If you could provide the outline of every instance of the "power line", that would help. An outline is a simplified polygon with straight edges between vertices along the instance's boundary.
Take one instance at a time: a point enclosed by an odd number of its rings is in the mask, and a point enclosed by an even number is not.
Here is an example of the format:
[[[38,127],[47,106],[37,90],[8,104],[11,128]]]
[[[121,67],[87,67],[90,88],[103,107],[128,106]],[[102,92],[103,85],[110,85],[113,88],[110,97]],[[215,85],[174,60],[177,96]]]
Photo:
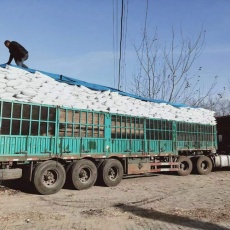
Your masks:
[[[123,25],[124,9],[124,0],[122,0],[121,18],[120,21],[120,43],[119,58],[119,65],[118,72],[119,70],[118,75],[118,90],[120,89],[121,85],[121,63],[122,53],[122,49],[123,33]]]
[[[128,22],[127,24],[128,20],[128,7],[129,1],[127,0],[126,4],[124,4],[124,11],[125,11],[124,15],[124,19],[123,34],[123,41],[122,48],[123,46],[122,59],[122,72],[121,83],[122,81],[122,77],[123,79],[123,83],[125,87],[126,85],[126,74],[125,70],[126,64],[125,60],[126,58],[126,40],[127,34]]]
[[[115,50],[115,31],[114,33],[115,29],[115,14],[114,10],[115,12],[114,7],[114,0],[113,1],[113,52],[114,58],[113,56],[114,61],[113,59],[114,63],[113,62],[114,66],[114,85],[115,87],[115,83],[116,69],[115,71],[116,65]]]
[[[116,86],[117,74],[117,55],[118,51],[117,53],[118,47],[118,1],[114,0],[113,1],[113,45],[114,67],[114,87]]]

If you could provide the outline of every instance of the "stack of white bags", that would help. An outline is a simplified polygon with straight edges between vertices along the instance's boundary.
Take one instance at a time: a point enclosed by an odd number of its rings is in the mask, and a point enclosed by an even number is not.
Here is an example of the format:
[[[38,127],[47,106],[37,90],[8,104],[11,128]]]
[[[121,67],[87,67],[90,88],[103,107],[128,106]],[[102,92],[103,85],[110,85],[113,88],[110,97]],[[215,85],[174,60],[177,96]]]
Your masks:
[[[0,68],[0,99],[15,101],[29,102],[47,105],[55,105],[79,109],[84,109],[107,112],[118,114],[123,114],[142,117],[155,118],[170,120],[182,121],[194,123],[209,124],[213,125],[216,124],[213,111],[200,108],[183,107],[179,108],[173,106],[165,103],[156,103],[139,100],[131,97],[123,96],[116,92],[104,91],[98,91],[92,90],[83,86],[68,85],[68,84],[59,82],[48,76],[39,72],[31,73],[25,70],[9,66],[5,67],[7,68]]]

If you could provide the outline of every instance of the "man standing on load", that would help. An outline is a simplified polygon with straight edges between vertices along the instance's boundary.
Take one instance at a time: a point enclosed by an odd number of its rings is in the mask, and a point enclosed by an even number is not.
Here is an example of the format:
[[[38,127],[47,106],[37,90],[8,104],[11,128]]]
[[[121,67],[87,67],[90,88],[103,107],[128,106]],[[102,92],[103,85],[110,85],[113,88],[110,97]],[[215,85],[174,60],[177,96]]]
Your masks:
[[[12,61],[14,57],[15,63],[18,65],[16,66],[20,66],[24,68],[28,68],[24,63],[28,58],[28,51],[21,45],[15,41],[10,42],[9,40],[6,40],[4,43],[7,48],[9,49],[10,55],[8,62],[5,64],[8,64],[9,65]]]

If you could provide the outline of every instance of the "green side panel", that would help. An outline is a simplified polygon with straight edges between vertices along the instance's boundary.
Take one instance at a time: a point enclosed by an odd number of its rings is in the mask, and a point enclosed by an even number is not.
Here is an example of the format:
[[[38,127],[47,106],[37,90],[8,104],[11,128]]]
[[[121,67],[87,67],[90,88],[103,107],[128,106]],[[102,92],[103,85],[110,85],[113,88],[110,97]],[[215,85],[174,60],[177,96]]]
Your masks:
[[[215,133],[216,128],[215,126],[209,125],[197,124],[191,123],[177,122],[177,149],[178,151],[183,150],[207,150],[211,149],[216,146],[215,140],[216,138],[216,131]]]
[[[81,156],[81,154],[104,154],[106,151],[106,146],[108,143],[110,136],[109,126],[110,124],[110,116],[104,113],[93,111],[82,110],[66,108],[59,108],[57,112],[58,119],[57,122],[57,138],[57,148],[56,152],[59,154],[68,154]]]
[[[28,154],[48,153],[55,153],[55,146],[56,148],[55,142],[55,138],[53,137],[42,137],[37,136],[33,137],[30,137],[26,140],[28,140],[27,144],[28,142],[27,148]]]
[[[102,154],[108,156],[111,154],[136,155],[142,155],[143,153],[156,154],[177,154],[178,151],[185,150],[210,149],[217,146],[216,127],[211,125],[206,125],[157,119],[137,117],[133,117],[128,115],[113,114],[109,114],[101,112],[42,105],[30,103],[16,102],[9,102],[0,100],[0,155],[4,156],[11,155],[24,155],[33,156],[52,154],[74,154],[78,156],[82,154]]]
[[[206,150],[207,148],[207,150],[213,147],[214,146],[214,142],[212,141],[201,141],[197,142],[193,141],[179,141],[178,140],[177,145],[178,150],[182,149],[184,150],[189,149],[187,150],[191,149],[189,150],[196,149],[201,149]]]
[[[146,152],[150,154],[156,154],[163,153],[165,154],[172,153],[173,145],[171,140],[147,140],[146,142],[143,140],[125,140],[121,139],[117,140],[118,139],[113,139],[112,141],[112,145],[111,152],[116,153],[129,154],[127,155],[134,154],[136,155],[139,154],[141,155],[143,152]],[[146,143],[147,141],[147,147],[145,151],[145,149]]]
[[[138,140],[116,139],[112,139],[111,144],[111,153],[125,154],[128,155],[133,154],[137,155],[138,154],[142,154],[144,150],[145,146],[145,144],[144,140]]]
[[[160,140],[159,143],[159,147],[160,153],[167,153],[165,154],[171,153],[173,152],[172,141],[173,140]]]
[[[106,140],[101,138],[76,138],[66,137],[62,137],[58,139],[58,147],[57,151],[60,155],[60,153],[64,153],[75,154],[80,156],[81,153],[86,154],[86,153],[93,154],[103,154],[101,153],[105,152],[105,144]]]
[[[172,154],[173,150],[173,145],[171,140],[149,140],[148,143],[149,143],[148,146],[149,146],[148,150],[149,154],[161,154],[159,153],[166,154],[170,154],[168,153]]]
[[[25,136],[13,136],[1,135],[0,138],[0,155],[7,155],[20,154],[35,155],[44,153],[44,154],[53,152],[54,154],[55,150],[55,138],[48,137],[30,136],[31,137]]]
[[[196,149],[196,142],[192,141],[177,141],[177,148],[178,150],[183,149]]]
[[[148,150],[149,154],[159,154],[160,150],[160,148],[159,141],[157,140],[149,140],[147,141],[148,143]]]
[[[4,136],[0,136],[0,153],[1,155],[10,154],[16,154],[22,152],[26,152],[27,150],[27,139],[26,137],[22,137]]]

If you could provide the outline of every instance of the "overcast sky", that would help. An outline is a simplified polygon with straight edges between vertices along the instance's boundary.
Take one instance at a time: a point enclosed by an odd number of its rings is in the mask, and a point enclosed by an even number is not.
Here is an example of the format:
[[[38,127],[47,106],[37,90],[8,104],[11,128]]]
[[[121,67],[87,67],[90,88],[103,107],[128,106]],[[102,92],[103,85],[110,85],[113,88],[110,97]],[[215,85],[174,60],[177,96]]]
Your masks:
[[[3,44],[6,39],[16,41],[23,45],[29,52],[29,58],[26,64],[31,68],[64,75],[86,81],[104,85],[114,87],[114,79],[117,69],[114,69],[114,57],[118,57],[114,50],[114,41],[119,43],[119,37],[115,35],[119,28],[115,26],[120,24],[121,0],[41,0],[37,1],[27,0],[10,0],[1,2],[0,27],[0,64],[7,63],[9,56],[8,50]],[[149,0],[148,18],[147,22],[148,30],[152,34],[157,27],[158,35],[162,41],[169,42],[171,37],[171,30],[172,26],[177,30],[182,29],[184,34],[191,38],[195,38],[199,33],[202,26],[206,31],[205,46],[202,54],[194,65],[194,71],[202,65],[202,70],[201,75],[203,82],[208,82],[218,74],[220,84],[225,84],[230,76],[230,0]],[[132,43],[139,44],[141,40],[144,23],[146,8],[146,0],[123,0],[126,4],[127,29],[125,34],[126,38],[125,57],[125,67],[124,74],[126,81],[130,81],[137,70],[137,60]],[[116,8],[118,1],[118,11]]]

